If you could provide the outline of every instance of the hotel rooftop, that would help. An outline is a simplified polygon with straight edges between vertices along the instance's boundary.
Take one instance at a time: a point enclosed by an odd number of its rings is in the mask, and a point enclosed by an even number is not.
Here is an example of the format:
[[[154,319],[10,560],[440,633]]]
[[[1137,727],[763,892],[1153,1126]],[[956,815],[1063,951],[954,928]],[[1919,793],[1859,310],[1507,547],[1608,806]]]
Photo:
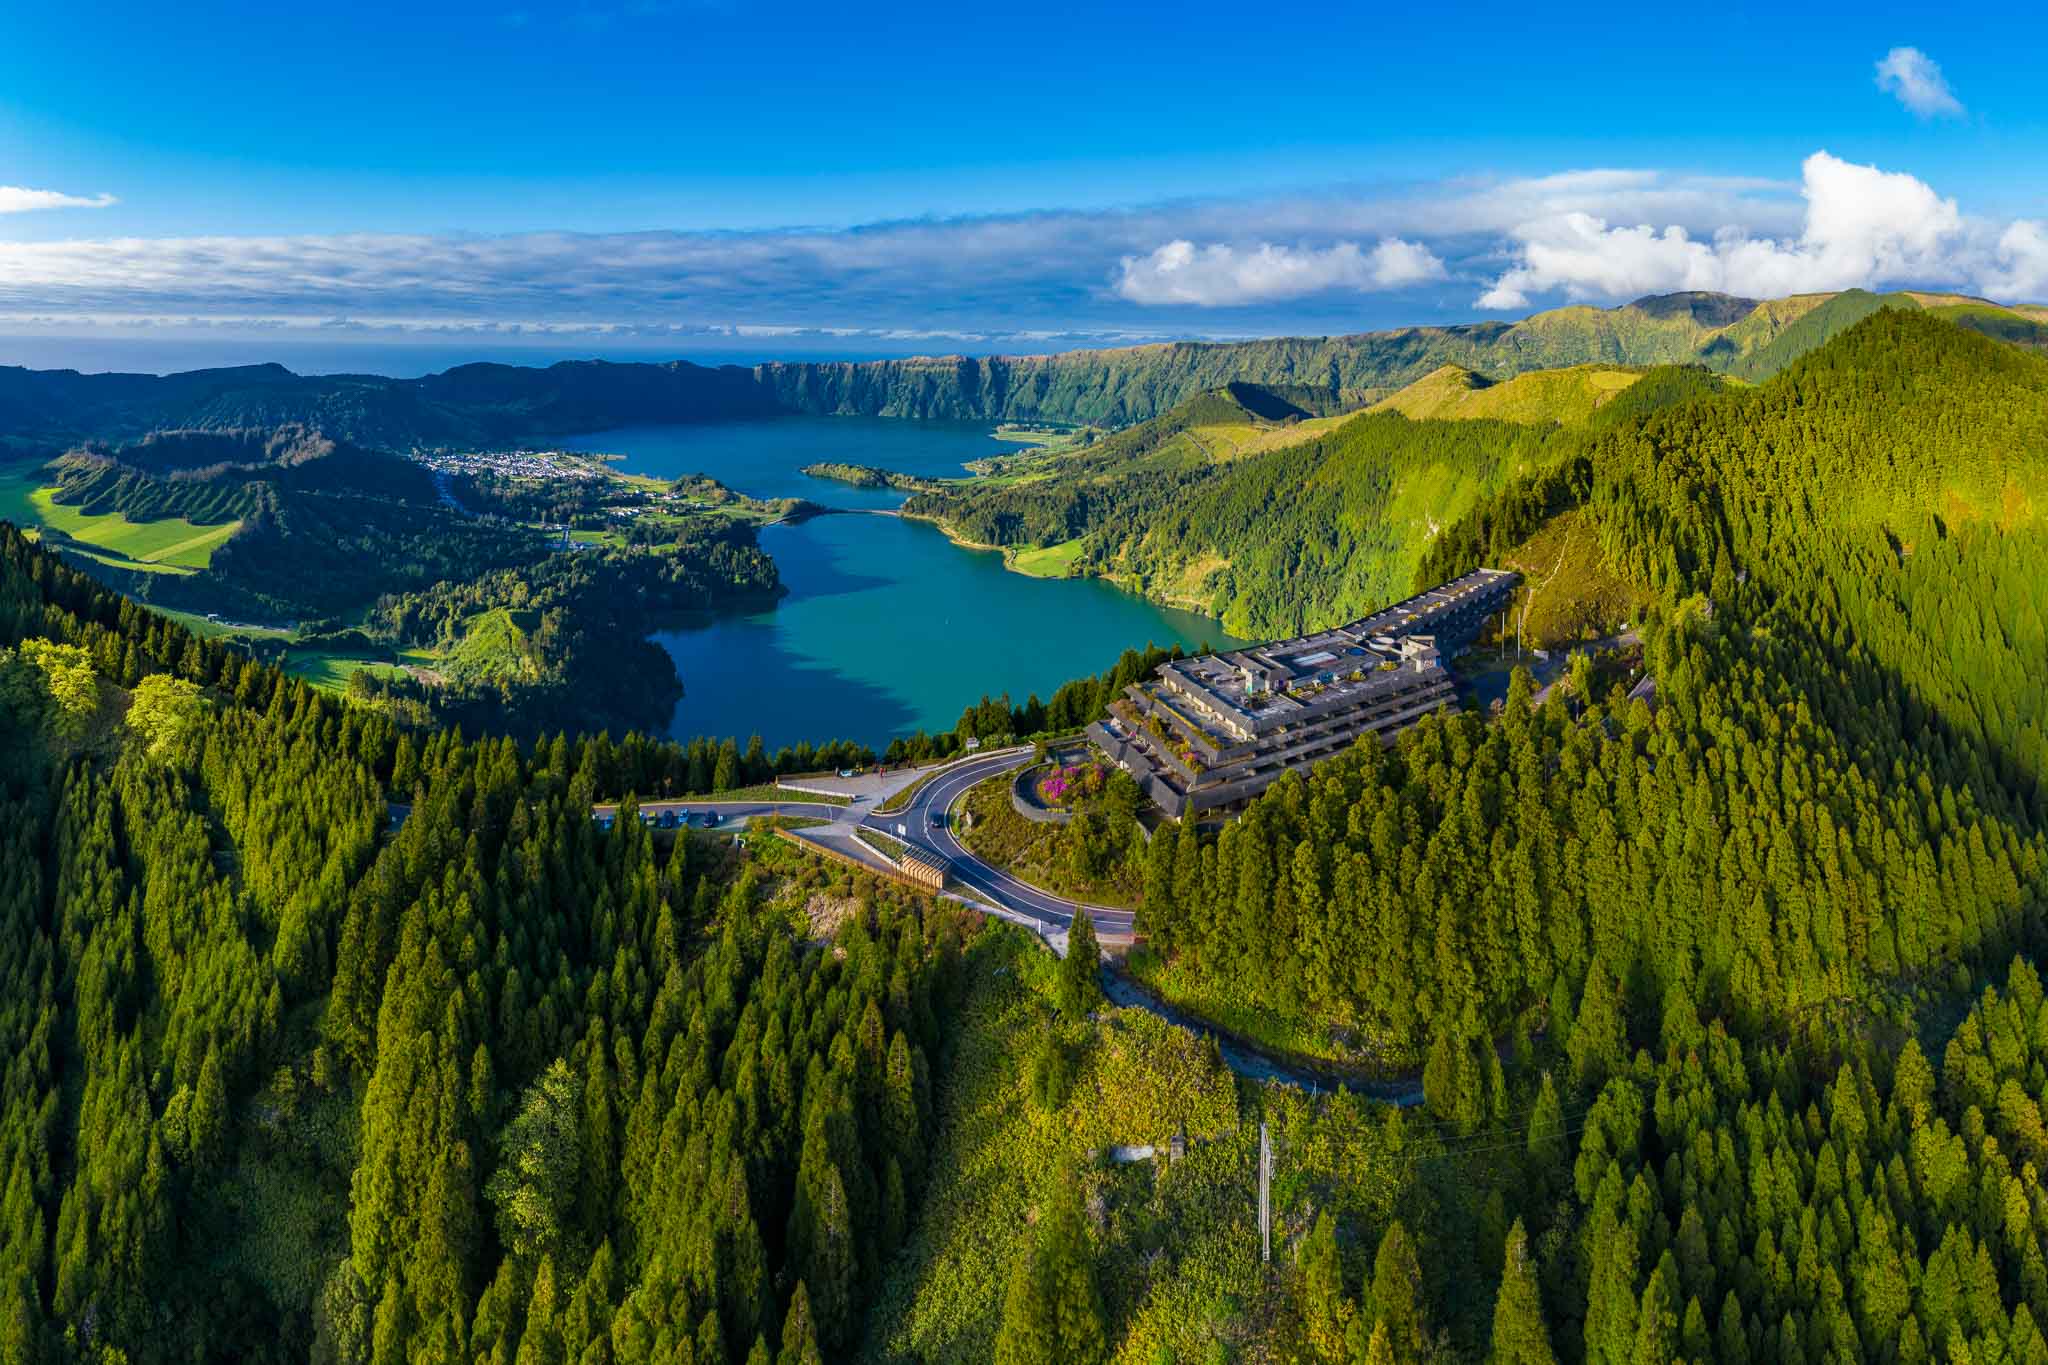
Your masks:
[[[1174,817],[1241,805],[1283,775],[1339,752],[1367,734],[1392,735],[1455,697],[1455,686],[1444,660],[1462,650],[1512,597],[1519,575],[1483,568],[1348,624],[1286,640],[1169,662],[1112,704],[1110,716],[1090,727],[1089,735],[1134,776],[1166,813]]]

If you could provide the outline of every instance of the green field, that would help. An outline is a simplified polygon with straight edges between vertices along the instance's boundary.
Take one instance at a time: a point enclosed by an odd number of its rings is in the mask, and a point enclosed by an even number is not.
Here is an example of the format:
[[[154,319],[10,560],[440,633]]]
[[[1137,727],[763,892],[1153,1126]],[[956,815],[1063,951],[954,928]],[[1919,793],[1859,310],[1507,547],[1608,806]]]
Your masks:
[[[1046,450],[1062,449],[1077,443],[1084,429],[1056,429],[1005,424],[997,427],[993,434],[994,439],[1007,443],[1021,444]]]
[[[44,483],[41,463],[0,469],[0,520],[8,521],[25,530],[38,527],[40,519],[31,498],[36,489]]]
[[[363,659],[322,650],[294,650],[288,656],[284,665],[286,672],[302,679],[320,689],[339,693],[346,690],[350,678],[358,671],[368,671],[379,678],[401,675],[404,670],[387,662]]]
[[[1596,410],[1639,380],[1642,370],[1589,364],[1522,374],[1497,383],[1456,365],[1444,366],[1375,405],[1370,411],[1398,411],[1414,420],[1439,419],[1491,419],[1530,424],[1557,422],[1566,425],[1584,424]]]
[[[1081,553],[1082,541],[1077,538],[1042,548],[1034,547],[1017,550],[1011,557],[1009,567],[1018,572],[1031,576],[1047,578],[1062,578],[1071,576],[1075,564]]]
[[[283,638],[291,633],[281,628],[233,624],[218,620],[210,620],[201,614],[160,607],[151,607],[155,613],[178,623],[194,633],[206,638],[233,636],[244,639],[265,638]]]
[[[44,527],[63,533],[81,546],[80,554],[111,567],[162,573],[191,573],[208,567],[213,551],[240,529],[240,521],[207,527],[177,518],[135,523],[119,513],[92,515],[54,500],[55,489],[43,484],[41,465],[0,472],[0,517],[25,528]]]

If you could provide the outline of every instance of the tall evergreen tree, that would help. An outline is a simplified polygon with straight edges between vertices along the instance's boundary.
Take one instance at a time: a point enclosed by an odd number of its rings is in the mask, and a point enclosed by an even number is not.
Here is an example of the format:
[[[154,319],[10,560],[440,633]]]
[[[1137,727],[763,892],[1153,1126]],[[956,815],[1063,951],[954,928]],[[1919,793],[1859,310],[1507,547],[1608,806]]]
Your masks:
[[[1061,1014],[1070,1019],[1078,1019],[1098,1008],[1103,1000],[1099,979],[1100,952],[1090,914],[1085,908],[1075,912],[1069,931],[1066,956],[1061,963],[1058,978],[1058,1004]]]
[[[1490,1365],[1555,1365],[1556,1359],[1547,1332],[1534,1263],[1530,1255],[1522,1220],[1517,1219],[1509,1231],[1501,1280],[1494,1313]]]

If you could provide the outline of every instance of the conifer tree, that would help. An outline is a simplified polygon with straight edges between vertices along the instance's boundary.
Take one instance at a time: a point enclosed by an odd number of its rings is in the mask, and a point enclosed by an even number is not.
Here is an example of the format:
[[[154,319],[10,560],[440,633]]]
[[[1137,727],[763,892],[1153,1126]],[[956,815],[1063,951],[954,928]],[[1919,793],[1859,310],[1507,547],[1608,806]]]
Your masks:
[[[207,1167],[216,1164],[222,1158],[227,1132],[227,1102],[218,1051],[209,1044],[192,1099],[189,1117],[189,1147],[197,1164]]]
[[[1304,1298],[1304,1316],[1311,1343],[1327,1358],[1336,1359],[1341,1349],[1350,1308],[1345,1300],[1343,1276],[1334,1218],[1327,1210],[1320,1214],[1300,1253]]]
[[[1042,1237],[1041,1256],[1060,1359],[1078,1365],[1094,1365],[1106,1357],[1108,1348],[1103,1306],[1096,1280],[1078,1179],[1061,1180]]]
[[[811,1313],[810,1299],[805,1281],[799,1280],[791,1298],[785,1318],[780,1349],[774,1365],[822,1365],[823,1360]]]
[[[1069,931],[1066,957],[1061,962],[1058,977],[1058,1006],[1062,1015],[1071,1020],[1081,1018],[1101,1006],[1102,994],[1099,980],[1100,954],[1090,914],[1084,908],[1075,913]]]
[[[1108,1342],[1078,1181],[1064,1176],[1055,1181],[1054,1192],[1034,1238],[1014,1266],[1006,1294],[996,1356],[999,1365],[1054,1365],[1059,1362],[1093,1365],[1107,1357]]]
[[[1398,1358],[1416,1359],[1425,1347],[1426,1331],[1421,1302],[1422,1272],[1417,1253],[1402,1221],[1395,1220],[1383,1236],[1375,1256],[1371,1296],[1372,1315],[1376,1334],[1384,1328],[1387,1344]]]
[[[1491,1365],[1557,1365],[1545,1324],[1539,1288],[1522,1221],[1517,1219],[1508,1233],[1502,1277],[1496,1301],[1492,1333]]]
[[[1058,1337],[1036,1244],[1027,1244],[1025,1250],[1015,1258],[1005,1295],[995,1354],[996,1365],[1051,1365],[1058,1360]]]

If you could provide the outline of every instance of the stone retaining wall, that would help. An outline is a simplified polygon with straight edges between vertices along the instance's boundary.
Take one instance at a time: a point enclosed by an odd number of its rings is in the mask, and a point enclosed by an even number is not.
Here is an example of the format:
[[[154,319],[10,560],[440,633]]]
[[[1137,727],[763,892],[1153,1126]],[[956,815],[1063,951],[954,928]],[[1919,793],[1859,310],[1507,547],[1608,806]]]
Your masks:
[[[1010,801],[1015,811],[1028,820],[1045,824],[1064,825],[1071,821],[1072,813],[1052,809],[1039,804],[1034,794],[1038,777],[1053,766],[1053,761],[1026,766],[1013,777],[1009,790]]]

